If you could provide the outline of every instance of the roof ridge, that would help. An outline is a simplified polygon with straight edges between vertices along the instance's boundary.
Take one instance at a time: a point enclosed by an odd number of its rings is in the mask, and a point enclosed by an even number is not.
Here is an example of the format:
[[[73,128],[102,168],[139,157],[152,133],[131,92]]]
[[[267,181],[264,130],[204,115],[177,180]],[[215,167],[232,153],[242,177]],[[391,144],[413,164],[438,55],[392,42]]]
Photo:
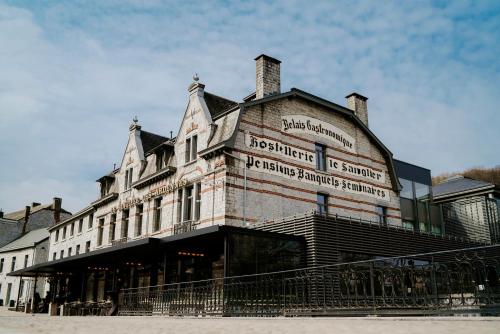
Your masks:
[[[219,98],[232,102],[235,102],[233,103],[237,104],[239,103],[233,100],[219,95],[205,91],[204,94],[208,94],[213,96]]]

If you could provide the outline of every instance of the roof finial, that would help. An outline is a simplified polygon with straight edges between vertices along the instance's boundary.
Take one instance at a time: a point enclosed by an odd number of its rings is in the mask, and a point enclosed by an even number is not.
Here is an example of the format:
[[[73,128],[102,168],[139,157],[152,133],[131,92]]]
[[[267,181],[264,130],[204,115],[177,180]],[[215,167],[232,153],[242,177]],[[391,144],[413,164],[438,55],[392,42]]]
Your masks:
[[[131,131],[135,129],[136,129],[140,130],[141,128],[141,127],[138,122],[138,117],[136,116],[134,116],[133,121],[130,126],[129,129]]]
[[[196,83],[197,82],[199,81],[199,77],[197,73],[195,73],[194,77],[193,75],[193,79]]]

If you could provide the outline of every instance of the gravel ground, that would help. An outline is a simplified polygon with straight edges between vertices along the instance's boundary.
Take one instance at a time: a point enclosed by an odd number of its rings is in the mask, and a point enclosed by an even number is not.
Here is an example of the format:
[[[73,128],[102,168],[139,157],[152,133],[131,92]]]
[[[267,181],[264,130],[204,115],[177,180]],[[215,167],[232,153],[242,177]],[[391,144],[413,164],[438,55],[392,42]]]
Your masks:
[[[435,333],[444,334],[465,334],[500,333],[500,318],[459,317],[395,318],[230,318],[130,317],[50,317],[46,315],[28,315],[0,309],[0,334],[25,334],[29,333],[52,334],[56,333],[79,334],[87,333],[96,334],[114,333],[125,334],[153,334],[157,333],[198,334],[244,333],[248,334],[277,333],[298,334],[315,333],[344,333],[403,334],[418,333],[431,334]]]

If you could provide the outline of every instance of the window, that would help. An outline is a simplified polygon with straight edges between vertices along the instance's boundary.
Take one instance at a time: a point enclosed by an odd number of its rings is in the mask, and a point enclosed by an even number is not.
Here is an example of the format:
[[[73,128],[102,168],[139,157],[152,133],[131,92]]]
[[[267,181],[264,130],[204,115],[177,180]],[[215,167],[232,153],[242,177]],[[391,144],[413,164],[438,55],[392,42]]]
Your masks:
[[[1,258],[0,261],[0,273],[3,272],[4,262],[4,258]]]
[[[83,219],[80,219],[79,222],[78,229],[78,233],[81,233],[83,229]]]
[[[72,247],[69,247],[68,250],[68,257],[72,256]]]
[[[194,220],[197,221],[200,219],[201,201],[201,183],[197,183],[196,185],[195,192],[195,203],[194,216]]]
[[[128,188],[128,178],[129,170],[127,169],[125,173],[124,184],[124,190],[127,190]]]
[[[196,160],[197,158],[197,135],[193,135],[195,136],[192,136],[191,145],[192,145],[191,152],[191,160]]]
[[[25,269],[28,265],[29,255],[25,255],[24,260],[24,267]]]
[[[130,168],[126,170],[124,184],[124,190],[126,190],[130,189],[132,183],[133,173],[133,168]]]
[[[60,259],[64,258],[64,250],[61,250],[60,253]]]
[[[316,170],[326,171],[326,149],[325,145],[324,145],[317,143],[315,145],[316,166]]]
[[[55,232],[55,242],[58,242],[59,236],[59,230],[58,228]]]
[[[11,267],[11,271],[14,271],[15,270],[16,262],[16,257],[14,257],[12,258]]]
[[[185,161],[186,163],[190,161],[191,161],[191,138],[187,138],[185,144]]]
[[[23,295],[24,290],[25,282],[22,278],[20,281],[19,292],[18,296],[20,297],[24,296]]]
[[[111,241],[115,239],[116,223],[116,214],[112,214],[111,217],[109,229],[109,234],[108,238],[110,243],[111,243]]]
[[[156,153],[156,171],[159,171],[166,166],[166,152],[165,150],[161,150]]]
[[[88,229],[91,229],[93,226],[93,221],[94,215],[92,212],[89,216],[88,221]]]
[[[328,212],[328,195],[319,193],[317,195],[317,213],[321,215],[326,215]]]
[[[387,208],[382,206],[376,206],[376,212],[378,216],[378,220],[379,224],[386,225],[387,225]]]
[[[123,210],[122,213],[122,219],[121,234],[121,238],[126,238],[128,235],[129,216],[129,210]]]
[[[76,255],[80,254],[80,245],[77,245],[76,248],[75,256]]]
[[[161,205],[162,197],[159,197],[154,199],[154,203],[153,222],[153,232],[160,230],[161,224]]]
[[[98,221],[98,229],[97,242],[97,246],[103,245],[102,244],[104,228],[104,218],[100,218]]]
[[[143,211],[143,206],[142,204],[136,206],[135,228],[135,236],[140,236],[142,233],[142,229]]]
[[[73,236],[74,235],[74,231],[75,223],[73,222],[70,226],[70,236]]]
[[[412,181],[400,178],[399,179],[400,183],[402,187],[400,194],[400,197],[409,199],[413,199],[414,197],[413,189],[413,185]]]
[[[184,212],[183,221],[191,221],[193,218],[193,187],[192,185],[187,187],[184,190]]]
[[[86,242],[85,251],[86,253],[90,252],[91,242],[92,241],[88,241]]]
[[[63,228],[62,235],[62,239],[63,241],[66,237],[66,234],[67,226],[65,226]]]
[[[187,163],[189,162],[197,159],[197,135],[195,135],[191,137],[186,139],[185,148],[185,162]]]
[[[56,256],[57,256],[56,252],[53,252],[52,257],[53,262],[55,259],[56,261]]]
[[[133,176],[133,168],[130,168],[129,171],[129,179],[128,184],[129,188],[131,187]]]
[[[182,201],[183,189],[179,189],[177,193],[177,222],[179,222],[179,224],[182,220]]]

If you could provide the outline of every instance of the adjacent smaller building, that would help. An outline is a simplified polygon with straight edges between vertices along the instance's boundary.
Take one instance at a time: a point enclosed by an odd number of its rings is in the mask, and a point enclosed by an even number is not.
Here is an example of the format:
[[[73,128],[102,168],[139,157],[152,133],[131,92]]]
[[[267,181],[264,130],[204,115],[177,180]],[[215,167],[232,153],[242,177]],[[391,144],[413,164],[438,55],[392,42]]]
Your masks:
[[[500,186],[488,182],[467,178],[459,175],[450,178],[432,187],[434,203],[442,205],[444,229],[446,233],[470,239],[478,240],[489,243],[500,243]]]
[[[0,212],[0,247],[4,246],[23,235],[23,234],[37,229],[50,227],[62,221],[71,217],[71,213],[62,208],[62,198],[55,197],[51,203],[45,204],[34,202],[23,209],[8,213]]]
[[[49,232],[45,227],[28,232],[17,239],[0,248],[0,306],[13,307],[26,303],[33,299],[33,292],[35,289],[34,285],[36,284],[36,290],[43,299],[45,290],[45,280],[36,280],[32,278],[28,278],[9,276],[7,274],[14,271],[35,265],[35,264],[47,261]]]

